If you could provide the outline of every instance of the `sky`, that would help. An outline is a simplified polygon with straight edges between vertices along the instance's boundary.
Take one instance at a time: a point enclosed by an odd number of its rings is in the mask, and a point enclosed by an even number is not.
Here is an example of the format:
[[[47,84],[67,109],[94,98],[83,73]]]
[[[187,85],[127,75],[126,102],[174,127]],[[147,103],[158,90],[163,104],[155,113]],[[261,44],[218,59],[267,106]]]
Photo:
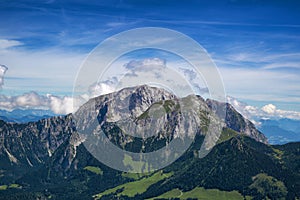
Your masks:
[[[63,1],[50,0],[46,1],[21,1],[1,0],[0,5],[0,87],[0,108],[5,109],[45,107],[59,114],[64,114],[72,111],[72,99],[73,85],[77,74],[89,53],[102,41],[120,32],[135,28],[148,27],[161,27],[178,31],[190,37],[196,41],[204,48],[216,65],[221,75],[229,102],[236,104],[240,111],[252,115],[266,116],[285,117],[300,119],[300,2],[289,0],[231,0],[203,1],[189,0],[185,1],[161,0],[150,1],[138,0],[82,1],[83,0]],[[120,65],[124,66],[134,60],[141,63],[145,60],[153,58],[153,54],[148,57],[144,56],[123,61]],[[101,90],[110,91],[109,85],[102,83],[96,87]],[[168,65],[173,60],[167,60]]]

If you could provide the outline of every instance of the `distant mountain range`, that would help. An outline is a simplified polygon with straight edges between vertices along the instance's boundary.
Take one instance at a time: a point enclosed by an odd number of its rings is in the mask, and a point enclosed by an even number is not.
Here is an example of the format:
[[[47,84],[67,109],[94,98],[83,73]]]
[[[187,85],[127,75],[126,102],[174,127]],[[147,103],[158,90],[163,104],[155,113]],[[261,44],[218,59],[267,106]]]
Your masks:
[[[37,121],[44,118],[48,118],[53,116],[57,116],[51,110],[35,109],[16,109],[11,111],[3,110],[0,109],[0,119],[5,121],[7,122],[24,123]]]
[[[295,199],[300,198],[300,143],[292,143],[284,145],[269,145],[264,135],[248,120],[241,115],[229,104],[203,99],[199,96],[184,98],[185,102],[193,102],[196,107],[192,115],[198,127],[185,127],[186,134],[197,130],[194,140],[186,152],[172,164],[163,169],[152,172],[138,174],[121,172],[108,167],[94,158],[83,144],[84,140],[77,132],[78,128],[86,127],[89,131],[93,120],[97,120],[99,128],[103,130],[112,143],[122,149],[133,152],[144,152],[160,148],[171,140],[181,137],[176,134],[180,127],[176,102],[176,97],[164,90],[147,86],[131,87],[117,92],[92,99],[82,106],[74,115],[58,116],[22,124],[0,121],[0,199],[151,199],[225,199]],[[160,131],[158,135],[147,139],[126,135],[124,131],[116,126],[126,117],[132,118],[136,124],[144,124],[153,118],[154,114],[149,111],[160,106],[164,107],[166,113],[156,118],[160,124],[164,123],[164,129],[156,130],[154,126],[153,131]],[[209,123],[225,123],[216,145],[204,159],[199,156],[199,150],[205,139]],[[226,117],[223,122],[219,117],[218,107],[226,109]],[[125,164],[126,157],[120,162]]]
[[[261,125],[257,128],[261,131],[266,135],[270,144],[285,144],[289,142],[291,142],[300,141],[300,120],[295,120],[283,118],[284,119],[272,119],[260,120]]]

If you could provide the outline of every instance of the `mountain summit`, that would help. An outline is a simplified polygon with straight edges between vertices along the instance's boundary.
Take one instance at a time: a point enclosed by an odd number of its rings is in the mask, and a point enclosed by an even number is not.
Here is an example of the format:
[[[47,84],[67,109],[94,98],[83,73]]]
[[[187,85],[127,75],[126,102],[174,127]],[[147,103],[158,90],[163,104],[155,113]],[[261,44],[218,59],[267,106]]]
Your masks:
[[[125,88],[117,92],[105,95],[91,99],[85,104],[73,115],[76,122],[76,129],[84,139],[85,146],[93,156],[102,161],[106,159],[108,165],[112,167],[117,165],[117,169],[124,171],[146,172],[151,169],[158,169],[169,164],[179,158],[182,153],[187,150],[196,134],[206,136],[200,149],[200,157],[206,156],[216,143],[221,133],[223,128],[228,128],[251,137],[260,142],[266,142],[264,135],[255,129],[254,125],[235,111],[233,107],[228,104],[210,100],[206,101],[199,96],[191,95],[181,98],[176,97],[175,95],[163,89],[143,85],[138,87]],[[131,160],[140,161],[138,166],[146,164],[142,169],[133,169],[126,167],[127,163],[118,162],[124,158],[124,157],[129,156]],[[120,149],[130,152],[139,153],[143,153],[156,151],[156,153],[148,154],[140,160],[140,154],[130,154],[120,152]],[[120,148],[117,151],[111,143]],[[168,149],[161,150],[167,145]],[[106,137],[102,137],[105,133]],[[114,156],[114,160],[110,159]]]
[[[78,126],[82,125],[86,126],[97,117],[99,124],[106,122],[115,122],[124,120],[129,118],[136,121],[143,119],[147,116],[157,118],[157,116],[149,116],[153,110],[157,110],[158,105],[161,105],[163,112],[172,112],[176,111],[176,105],[181,108],[181,112],[185,109],[194,109],[195,113],[188,113],[195,116],[189,116],[198,122],[203,121],[203,117],[213,118],[217,121],[223,121],[225,127],[230,128],[240,133],[251,137],[260,142],[267,143],[266,137],[256,129],[254,125],[235,110],[231,104],[219,102],[209,99],[205,101],[204,99],[199,96],[195,96],[191,95],[187,97],[181,98],[176,97],[174,94],[163,89],[147,86],[149,85],[144,85],[135,87],[125,88],[119,91],[109,94],[97,97],[90,100],[80,108],[75,114],[75,119],[77,119]],[[223,116],[220,116],[218,109],[223,109]],[[204,134],[203,129],[201,134]]]

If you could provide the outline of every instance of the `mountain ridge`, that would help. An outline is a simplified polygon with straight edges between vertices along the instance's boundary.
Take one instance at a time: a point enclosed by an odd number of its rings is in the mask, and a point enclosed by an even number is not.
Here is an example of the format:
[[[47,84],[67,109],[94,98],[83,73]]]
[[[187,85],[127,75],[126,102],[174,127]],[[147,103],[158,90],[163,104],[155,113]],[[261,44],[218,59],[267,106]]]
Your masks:
[[[60,145],[70,139],[74,145],[74,151],[69,151],[69,158],[67,168],[71,165],[74,154],[79,141],[81,140],[76,131],[76,127],[73,120],[75,115],[71,114],[65,116],[57,116],[46,119],[42,119],[37,122],[31,122],[24,124],[5,123],[2,121],[0,125],[0,137],[4,140],[0,149],[2,155],[7,155],[8,159],[16,161],[14,164],[17,164],[18,160],[22,160],[30,166],[34,163],[39,163],[52,155],[52,154]],[[165,100],[175,99],[175,96],[164,90],[144,85],[130,88],[125,88],[117,92],[97,97],[90,100],[79,109],[76,113],[84,113],[84,120],[83,124],[85,125],[89,122],[96,119],[90,119],[91,113],[101,111],[101,109],[107,109],[108,101],[113,111],[113,118],[109,119],[108,121],[118,120],[121,118],[132,117],[133,115],[137,116],[146,111],[149,106],[158,101]],[[247,120],[237,113],[232,106],[228,106],[225,103],[227,111],[231,111],[235,114],[232,119],[227,117],[225,118],[231,120],[226,125],[236,131],[242,132],[243,128],[252,122],[247,123]],[[26,144],[26,138],[30,138],[28,142],[35,144],[34,148],[37,152],[32,157],[31,147]],[[109,116],[98,114],[92,116],[100,119],[101,123],[108,120]],[[13,141],[22,148],[12,150],[7,146]],[[199,98],[201,109],[206,109],[208,112],[209,105],[205,106],[205,102],[200,96]],[[233,120],[243,122],[245,123],[243,127],[232,127],[237,124],[231,123]],[[263,134],[256,130],[254,126],[248,127],[253,130],[263,138]],[[254,134],[252,137],[256,137],[257,141],[263,141]],[[117,101],[122,106],[114,107]],[[91,108],[90,112],[87,113],[87,107]],[[24,144],[25,143],[26,148],[23,148]],[[125,101],[125,97],[127,98],[127,102]]]
[[[23,123],[34,122],[40,120],[40,119],[49,118],[57,115],[53,113],[53,112],[49,110],[37,109],[24,109],[26,110],[20,109],[15,109],[11,111],[5,110],[1,110],[0,108],[0,119],[1,119],[7,122]]]
[[[110,168],[100,162],[92,156],[83,143],[83,139],[77,132],[73,114],[64,115],[25,124],[6,123],[0,120],[0,133],[2,137],[0,145],[0,186],[14,183],[22,185],[23,189],[16,190],[8,189],[4,191],[0,191],[8,197],[13,196],[12,191],[25,192],[25,196],[30,194],[39,195],[46,197],[50,195],[54,198],[60,199],[79,198],[79,194],[84,199],[89,199],[96,194],[132,180],[120,172]],[[249,189],[253,177],[262,172],[283,182],[288,192],[287,197],[291,198],[300,195],[297,191],[299,184],[296,179],[299,175],[299,168],[297,162],[293,163],[291,159],[299,159],[297,149],[300,143],[284,146],[271,146],[261,142],[264,137],[258,130],[252,130],[253,126],[228,104],[224,104],[230,115],[225,118],[225,126],[216,145],[205,158],[199,158],[199,150],[205,138],[206,116],[210,116],[214,120],[218,121],[216,109],[210,109],[206,102],[200,97],[192,97],[201,109],[193,114],[198,113],[201,117],[199,122],[200,132],[196,133],[194,142],[182,156],[169,166],[163,169],[164,173],[173,172],[172,176],[165,180],[151,185],[144,194],[136,194],[134,199],[141,199],[160,195],[163,191],[158,188],[170,189],[178,187],[184,191],[194,187],[216,188],[227,191],[238,190],[241,194],[253,196],[260,195],[258,191]],[[166,95],[164,90],[157,93],[150,93],[156,97],[147,98],[145,91],[150,90],[157,92],[155,88],[144,86],[136,90],[126,89],[122,91],[123,104],[117,106],[118,99],[111,100],[117,92],[95,98],[83,106],[81,112],[86,118],[81,119],[85,124],[91,119],[97,120],[99,126],[117,122],[124,117],[141,118],[139,123],[147,121],[151,115],[141,117],[151,106],[164,108],[166,116],[176,116],[176,104],[172,104],[172,98],[176,100],[176,96]],[[142,152],[142,147],[138,145],[138,140],[134,138],[135,142],[130,141],[121,131],[105,133],[111,136],[111,141],[123,148],[131,151]],[[154,144],[160,148],[161,142],[166,142],[165,137],[154,137],[155,143],[149,143],[149,151],[154,148],[150,144]],[[90,114],[84,107],[93,109],[96,113]],[[86,169],[95,169],[102,173],[96,174]],[[111,109],[116,115],[111,117],[108,115]],[[248,134],[243,134],[238,131],[249,130]],[[214,173],[210,173],[211,169],[216,169]],[[220,184],[218,180],[222,180],[225,184]],[[174,123],[167,120],[166,123]],[[190,180],[183,183],[182,180]],[[65,189],[60,190],[58,186]],[[129,109],[128,105],[133,105]],[[252,133],[257,133],[259,137]],[[251,168],[252,172],[248,173]]]

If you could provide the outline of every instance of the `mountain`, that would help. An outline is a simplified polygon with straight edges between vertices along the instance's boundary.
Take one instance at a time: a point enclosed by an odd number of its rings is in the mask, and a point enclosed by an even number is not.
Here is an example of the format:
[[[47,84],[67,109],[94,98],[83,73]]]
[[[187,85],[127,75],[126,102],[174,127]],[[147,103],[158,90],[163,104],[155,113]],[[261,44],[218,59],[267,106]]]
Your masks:
[[[295,120],[283,118],[284,119],[272,119],[260,120],[260,126],[257,128],[261,131],[269,138],[269,142],[272,144],[284,144],[290,142],[300,141],[300,122],[299,120]]]
[[[0,120],[0,199],[91,199],[95,198],[108,199],[136,199],[165,198],[169,194],[170,198],[187,197],[195,198],[194,193],[208,194],[216,193],[227,197],[241,199],[252,196],[258,199],[265,197],[272,199],[284,198],[293,199],[300,196],[300,163],[299,142],[280,146],[267,145],[265,136],[255,128],[253,124],[237,112],[231,105],[210,100],[205,100],[198,96],[191,96],[180,99],[164,90],[143,85],[132,88],[125,88],[117,92],[105,95],[92,99],[85,104],[73,115],[59,116],[23,124],[9,123]],[[184,128],[189,134],[196,130],[196,135],[190,146],[183,155],[170,165],[160,170],[141,174],[127,173],[112,169],[95,159],[89,150],[89,146],[85,144],[87,137],[82,137],[82,131],[94,126],[96,121],[96,127],[100,127],[113,144],[122,149],[132,152],[148,152],[162,148],[165,144],[182,137],[178,131]],[[199,150],[205,140],[211,123],[216,124],[223,124],[217,144],[205,157],[201,157]],[[152,118],[156,119],[148,129],[160,133],[149,138],[137,131],[132,135],[128,134],[132,129],[133,121],[137,126],[146,125]],[[180,118],[184,113],[180,108],[193,109],[191,113],[187,116],[189,120],[181,127]],[[220,109],[225,109],[228,114],[222,122]],[[156,128],[159,123],[165,125],[160,129]],[[192,127],[191,120],[197,125]],[[160,112],[163,107],[164,113]]]
[[[0,119],[7,122],[23,123],[32,122],[38,121],[38,120],[51,117],[57,115],[53,113],[53,112],[49,110],[37,109],[17,109],[10,111],[4,110],[0,110]]]

